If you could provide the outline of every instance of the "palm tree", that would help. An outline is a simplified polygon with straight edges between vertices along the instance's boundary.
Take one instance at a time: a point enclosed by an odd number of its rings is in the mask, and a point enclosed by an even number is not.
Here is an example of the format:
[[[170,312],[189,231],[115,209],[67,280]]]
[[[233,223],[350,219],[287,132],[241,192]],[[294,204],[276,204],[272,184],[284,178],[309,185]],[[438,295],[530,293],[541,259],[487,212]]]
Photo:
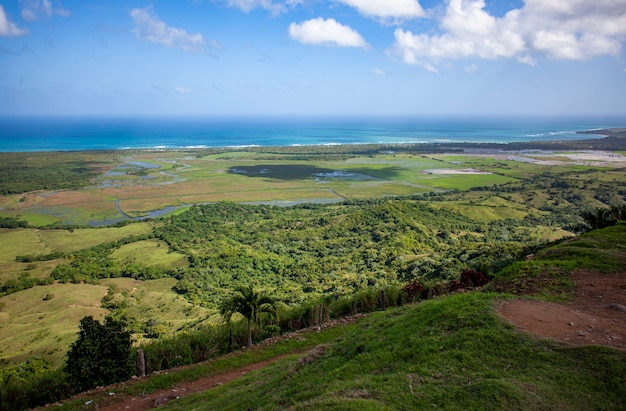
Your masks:
[[[245,287],[241,286],[236,288],[234,295],[222,305],[221,310],[222,315],[229,321],[234,313],[238,312],[246,318],[247,322],[248,341],[247,346],[251,348],[252,342],[251,330],[252,328],[252,323],[259,323],[260,315],[265,312],[275,315],[275,310],[274,301],[271,297],[255,292],[252,286]]]

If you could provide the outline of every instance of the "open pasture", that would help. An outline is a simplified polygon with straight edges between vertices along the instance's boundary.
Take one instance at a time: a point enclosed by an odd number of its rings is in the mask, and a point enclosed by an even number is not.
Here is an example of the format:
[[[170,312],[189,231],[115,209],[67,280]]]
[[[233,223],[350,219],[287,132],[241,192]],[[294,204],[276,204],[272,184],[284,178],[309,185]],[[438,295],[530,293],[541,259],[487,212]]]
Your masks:
[[[101,321],[108,311],[100,307],[100,301],[107,291],[106,287],[98,285],[80,284],[54,284],[46,286],[40,286],[18,292],[0,298],[0,360],[6,363],[17,363],[23,361],[32,356],[43,355],[58,365],[63,361],[66,349],[76,338],[79,320],[88,314]]]
[[[101,321],[110,311],[101,306],[103,296],[112,291],[113,300],[124,306],[125,314],[130,320],[139,324],[163,324],[165,330],[182,330],[186,328],[208,323],[211,319],[217,320],[218,316],[215,311],[193,305],[172,290],[176,280],[172,278],[144,281],[126,278],[105,279],[99,285],[81,284],[54,284],[46,286],[40,286],[14,293],[0,298],[0,362],[7,364],[19,363],[32,356],[43,355],[56,366],[63,364],[66,349],[75,340],[79,321],[88,314]],[[144,339],[143,334],[137,334],[134,338],[138,341]]]
[[[152,224],[147,222],[142,223],[132,224],[123,227],[107,228],[78,229],[66,230],[38,230],[37,234],[53,251],[64,252],[72,252],[91,247],[102,243],[116,241],[126,237],[147,234],[151,232]]]
[[[27,229],[0,229],[0,263],[14,262],[17,255],[33,254],[46,254],[53,251],[38,234],[39,230]]]
[[[123,246],[117,249],[113,252],[111,257],[115,260],[128,264],[139,263],[145,266],[161,266],[170,268],[174,268],[188,265],[185,255],[170,251],[166,243],[155,240],[146,240],[144,241],[134,242]]]

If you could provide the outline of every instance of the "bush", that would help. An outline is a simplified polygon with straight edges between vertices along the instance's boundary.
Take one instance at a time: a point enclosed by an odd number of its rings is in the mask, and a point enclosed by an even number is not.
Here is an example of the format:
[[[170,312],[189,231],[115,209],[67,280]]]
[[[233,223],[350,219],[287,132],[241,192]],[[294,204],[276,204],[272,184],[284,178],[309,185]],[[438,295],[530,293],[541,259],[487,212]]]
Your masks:
[[[280,336],[281,330],[280,326],[278,325],[268,325],[264,328],[263,335],[263,339],[268,338]]]
[[[73,385],[81,391],[125,380],[131,377],[134,369],[131,354],[131,332],[127,330],[125,322],[106,317],[103,324],[95,320],[90,315],[81,319],[78,339],[70,347],[67,357],[67,361],[64,369]]]
[[[0,409],[5,410],[19,410],[32,408],[55,402],[77,393],[67,379],[67,375],[60,369],[57,370],[47,370],[43,372],[34,373],[23,379],[17,378],[11,378],[2,382],[0,388]]]
[[[425,288],[423,284],[417,280],[413,279],[404,285],[402,291],[406,299],[406,301],[411,303],[416,301],[425,297],[424,292],[425,292]]]

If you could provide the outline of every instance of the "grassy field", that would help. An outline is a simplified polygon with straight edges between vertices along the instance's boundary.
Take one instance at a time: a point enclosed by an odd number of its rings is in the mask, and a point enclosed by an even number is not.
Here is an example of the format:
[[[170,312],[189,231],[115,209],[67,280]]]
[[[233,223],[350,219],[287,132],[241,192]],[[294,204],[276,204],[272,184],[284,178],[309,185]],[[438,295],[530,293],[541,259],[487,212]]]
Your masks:
[[[110,291],[114,301],[124,307],[128,320],[143,324],[151,321],[164,324],[166,330],[184,330],[189,326],[195,326],[215,319],[216,315],[215,311],[192,305],[171,290],[176,280],[171,278],[145,281],[141,281],[125,278],[103,280],[100,285],[80,284],[55,284],[37,287],[11,294],[0,298],[0,363],[4,365],[12,365],[23,361],[32,356],[44,356],[55,366],[62,365],[67,348],[76,338],[79,320],[88,314],[100,320],[111,311],[101,307],[101,300]],[[138,342],[143,340],[143,334],[136,334],[133,339]]]
[[[617,410],[626,407],[626,354],[620,351],[596,347],[568,348],[553,342],[537,339],[518,331],[498,318],[493,307],[497,295],[471,293],[447,297],[372,315],[308,356],[287,358],[266,368],[200,394],[194,394],[171,402],[162,409],[230,410],[243,409],[269,410],[274,409],[309,410],[336,409],[348,410],[449,409],[516,409],[521,410],[554,409],[582,410],[595,409]]]
[[[65,351],[75,339],[79,321],[87,314],[101,320],[108,311],[100,307],[100,301],[107,291],[106,286],[82,284],[53,284],[46,286],[41,286],[25,290],[0,298],[0,361],[12,364],[23,361],[32,356],[44,356],[50,359],[53,364],[60,364],[64,359]]]
[[[31,254],[45,254],[53,251],[43,240],[38,234],[37,230],[29,229],[0,229],[0,244],[3,244],[0,248],[0,263],[14,262],[16,255]]]
[[[46,245],[54,251],[65,252],[72,252],[91,247],[106,242],[116,241],[126,237],[151,233],[153,223],[146,222],[142,223],[137,223],[117,228],[78,229],[68,230],[40,230],[35,232],[39,236]]]
[[[27,263],[15,261],[16,256],[37,255],[43,255],[55,252],[71,253],[77,251],[107,242],[119,240],[131,236],[151,233],[152,223],[145,222],[133,224],[118,228],[80,229],[64,230],[18,229],[0,229],[0,282],[26,274],[34,278],[43,278],[48,277],[54,268],[65,260],[56,260]],[[173,254],[167,257],[171,258],[176,255]]]
[[[185,255],[170,251],[166,243],[158,241],[146,240],[125,245],[115,250],[112,255],[112,259],[128,263],[140,263],[145,266],[161,266],[174,268],[188,265]]]

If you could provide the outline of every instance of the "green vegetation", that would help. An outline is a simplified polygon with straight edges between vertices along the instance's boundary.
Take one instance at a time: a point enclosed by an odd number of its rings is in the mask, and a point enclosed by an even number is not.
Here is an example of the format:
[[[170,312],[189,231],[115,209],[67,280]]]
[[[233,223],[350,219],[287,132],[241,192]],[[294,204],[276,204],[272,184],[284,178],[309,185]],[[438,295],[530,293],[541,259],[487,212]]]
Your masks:
[[[516,262],[499,272],[489,287],[494,290],[523,295],[532,295],[559,300],[567,299],[571,293],[573,284],[570,279],[571,274],[578,269],[587,269],[605,273],[614,273],[623,271],[626,266],[626,224],[622,223],[599,230],[595,230],[577,237],[538,251],[530,260]]]
[[[540,341],[513,329],[498,318],[493,309],[495,295],[471,293],[457,295],[374,314],[346,332],[336,341],[300,358],[293,357],[203,393],[191,395],[166,405],[163,409],[303,409],[429,409],[434,408],[457,409],[569,409],[576,410],[599,409],[622,409],[626,404],[626,354],[619,351],[595,347],[565,348],[547,341]]]
[[[247,346],[252,347],[252,324],[259,324],[262,313],[275,314],[276,311],[272,297],[256,293],[252,286],[247,287],[240,287],[235,290],[235,294],[225,302],[221,309],[222,313],[229,323],[234,313],[239,313],[246,319],[247,325]]]
[[[101,306],[101,299],[107,294],[107,286],[84,284],[61,284],[57,283],[23,290],[0,298],[0,352],[2,368],[17,365],[34,356],[43,357],[54,369],[63,363],[65,354],[76,333],[80,319],[88,315],[100,320],[109,312]]]
[[[620,222],[626,222],[626,204],[621,206],[611,206],[613,207],[586,211],[582,213],[582,217],[590,228],[591,229],[595,229],[602,228],[614,225]]]
[[[416,147],[400,147],[391,154],[389,148],[362,146],[349,153],[343,147],[299,148],[272,148],[238,151],[128,153],[129,160],[160,165],[160,169],[121,166],[115,169],[154,174],[165,170],[171,184],[157,185],[139,175],[102,175],[90,189],[3,197],[1,214],[10,216],[9,225],[36,211],[56,210],[59,205],[76,207],[72,219],[90,208],[93,218],[114,208],[118,198],[123,211],[140,214],[144,210],[208,200],[212,204],[188,205],[163,220],[123,224],[114,227],[50,229],[22,228],[0,229],[0,292],[6,296],[25,293],[29,287],[49,288],[52,282],[68,284],[85,282],[110,288],[105,302],[96,297],[89,306],[103,305],[108,311],[129,316],[130,325],[137,338],[166,336],[216,321],[220,307],[236,287],[250,285],[290,306],[351,295],[369,287],[381,288],[417,279],[422,283],[459,280],[460,272],[471,269],[493,275],[551,241],[569,237],[588,228],[580,212],[624,204],[624,170],[562,163],[550,166],[473,156],[459,150],[449,155],[438,150],[417,151]],[[260,198],[271,201],[334,199],[334,203],[279,207],[266,204],[248,205],[216,201],[225,198],[246,201]],[[444,191],[433,186],[440,179],[464,181],[472,189]],[[168,288],[156,293],[146,292],[143,284],[158,279],[167,280]],[[433,170],[484,170],[493,174],[427,174]],[[7,349],[0,356],[12,365],[24,357]],[[27,352],[41,353],[38,342],[26,342]],[[53,344],[52,352],[65,349],[67,339]],[[138,281],[135,286],[123,281],[116,290],[111,279]],[[33,316],[27,323],[34,327],[37,322]]]
[[[461,148],[408,146],[382,146],[271,148],[230,151],[226,150],[114,153],[128,156],[123,164],[110,153],[72,153],[34,154],[32,160],[15,153],[30,165],[15,172],[16,182],[29,172],[33,178],[11,185],[0,199],[0,271],[0,355],[3,370],[16,365],[14,376],[35,375],[31,389],[39,389],[55,379],[61,381],[50,393],[69,392],[57,370],[83,316],[124,318],[136,344],[145,348],[152,371],[207,359],[262,338],[357,312],[377,310],[381,303],[393,307],[467,287],[471,272],[494,276],[491,291],[567,299],[571,272],[582,267],[610,273],[623,268],[623,223],[575,238],[581,232],[623,221],[625,170],[616,167],[571,164],[564,155],[572,155],[564,146],[559,154],[526,156],[529,161],[549,159],[553,164],[547,165],[470,155]],[[274,297],[276,318],[233,322],[230,329],[220,320],[219,308],[226,308],[238,286]],[[353,393],[324,387],[330,406],[392,407],[396,404],[366,387]],[[164,218],[143,222],[123,222],[106,228],[86,228],[86,224],[118,222],[122,213],[137,217],[167,206],[176,206]],[[39,183],[42,171],[56,164],[63,170],[47,189]],[[325,404],[305,395],[293,399],[296,407],[325,408]],[[515,385],[502,401],[513,408],[519,387]],[[510,389],[516,382],[487,380],[489,386]],[[493,403],[464,404],[458,408],[480,408]],[[546,244],[574,237],[568,241],[544,250]],[[477,297],[476,305],[486,304],[490,297]],[[418,313],[402,307],[400,316]],[[39,357],[46,365],[25,362]],[[161,168],[142,167],[144,161]]]
[[[587,409],[593,405],[605,409],[620,409],[624,407],[626,358],[623,352],[598,347],[566,348],[554,342],[538,340],[518,331],[498,318],[493,309],[494,301],[506,295],[473,292],[435,298],[417,305],[403,305],[407,302],[484,284],[487,279],[476,271],[464,271],[459,280],[425,286],[413,281],[400,288],[388,287],[379,295],[379,289],[370,288],[350,297],[323,300],[320,306],[308,304],[279,308],[280,328],[288,331],[293,325],[308,326],[359,311],[374,311],[383,306],[390,307],[386,312],[373,314],[345,330],[333,330],[334,338],[318,337],[324,344],[300,359],[296,357],[287,358],[265,369],[204,393],[187,397],[172,404],[177,409],[238,409],[242,408],[271,409],[294,407],[298,409],[350,409],[357,406],[376,409],[427,408],[432,405],[464,409],[541,409],[556,406],[560,409]],[[149,372],[205,360],[228,351],[233,337],[239,345],[248,339],[247,325],[241,321],[229,332],[229,325],[211,326],[143,345]],[[4,384],[2,402],[14,408],[39,404],[45,400],[55,401],[74,392],[66,377],[44,367],[35,367],[34,376],[22,385]],[[253,352],[218,361],[215,367],[210,363],[166,374],[124,389],[128,393],[168,388],[179,381],[197,378],[203,373],[216,371],[225,364],[235,365],[251,361],[250,355],[262,359],[278,353],[311,346],[311,340],[294,345],[291,340],[257,354]],[[590,232],[581,237],[577,246],[571,247],[573,240],[544,249],[539,253],[550,256],[556,250],[565,249],[562,254],[563,261],[577,255],[577,248],[596,248],[620,254],[623,268],[626,225],[618,225]],[[541,278],[528,275],[528,282],[543,285]],[[602,256],[590,259],[589,268],[595,268],[594,262],[602,264]],[[506,292],[514,292],[519,285],[510,283]],[[258,326],[255,341],[262,337]]]
[[[124,322],[106,316],[103,324],[95,320],[90,315],[81,319],[79,328],[78,339],[71,345],[67,355],[67,360],[64,369],[68,376],[68,381],[78,391],[84,391],[99,386],[107,385],[130,378],[134,370],[133,364],[130,360],[131,348],[131,332],[126,329]]]
[[[118,156],[117,152],[105,152],[91,151],[89,152],[48,152],[0,153],[0,195],[13,194],[19,194],[36,190],[52,190],[81,187],[89,184],[89,180],[98,176],[102,169],[110,168],[113,161],[117,160]]]

